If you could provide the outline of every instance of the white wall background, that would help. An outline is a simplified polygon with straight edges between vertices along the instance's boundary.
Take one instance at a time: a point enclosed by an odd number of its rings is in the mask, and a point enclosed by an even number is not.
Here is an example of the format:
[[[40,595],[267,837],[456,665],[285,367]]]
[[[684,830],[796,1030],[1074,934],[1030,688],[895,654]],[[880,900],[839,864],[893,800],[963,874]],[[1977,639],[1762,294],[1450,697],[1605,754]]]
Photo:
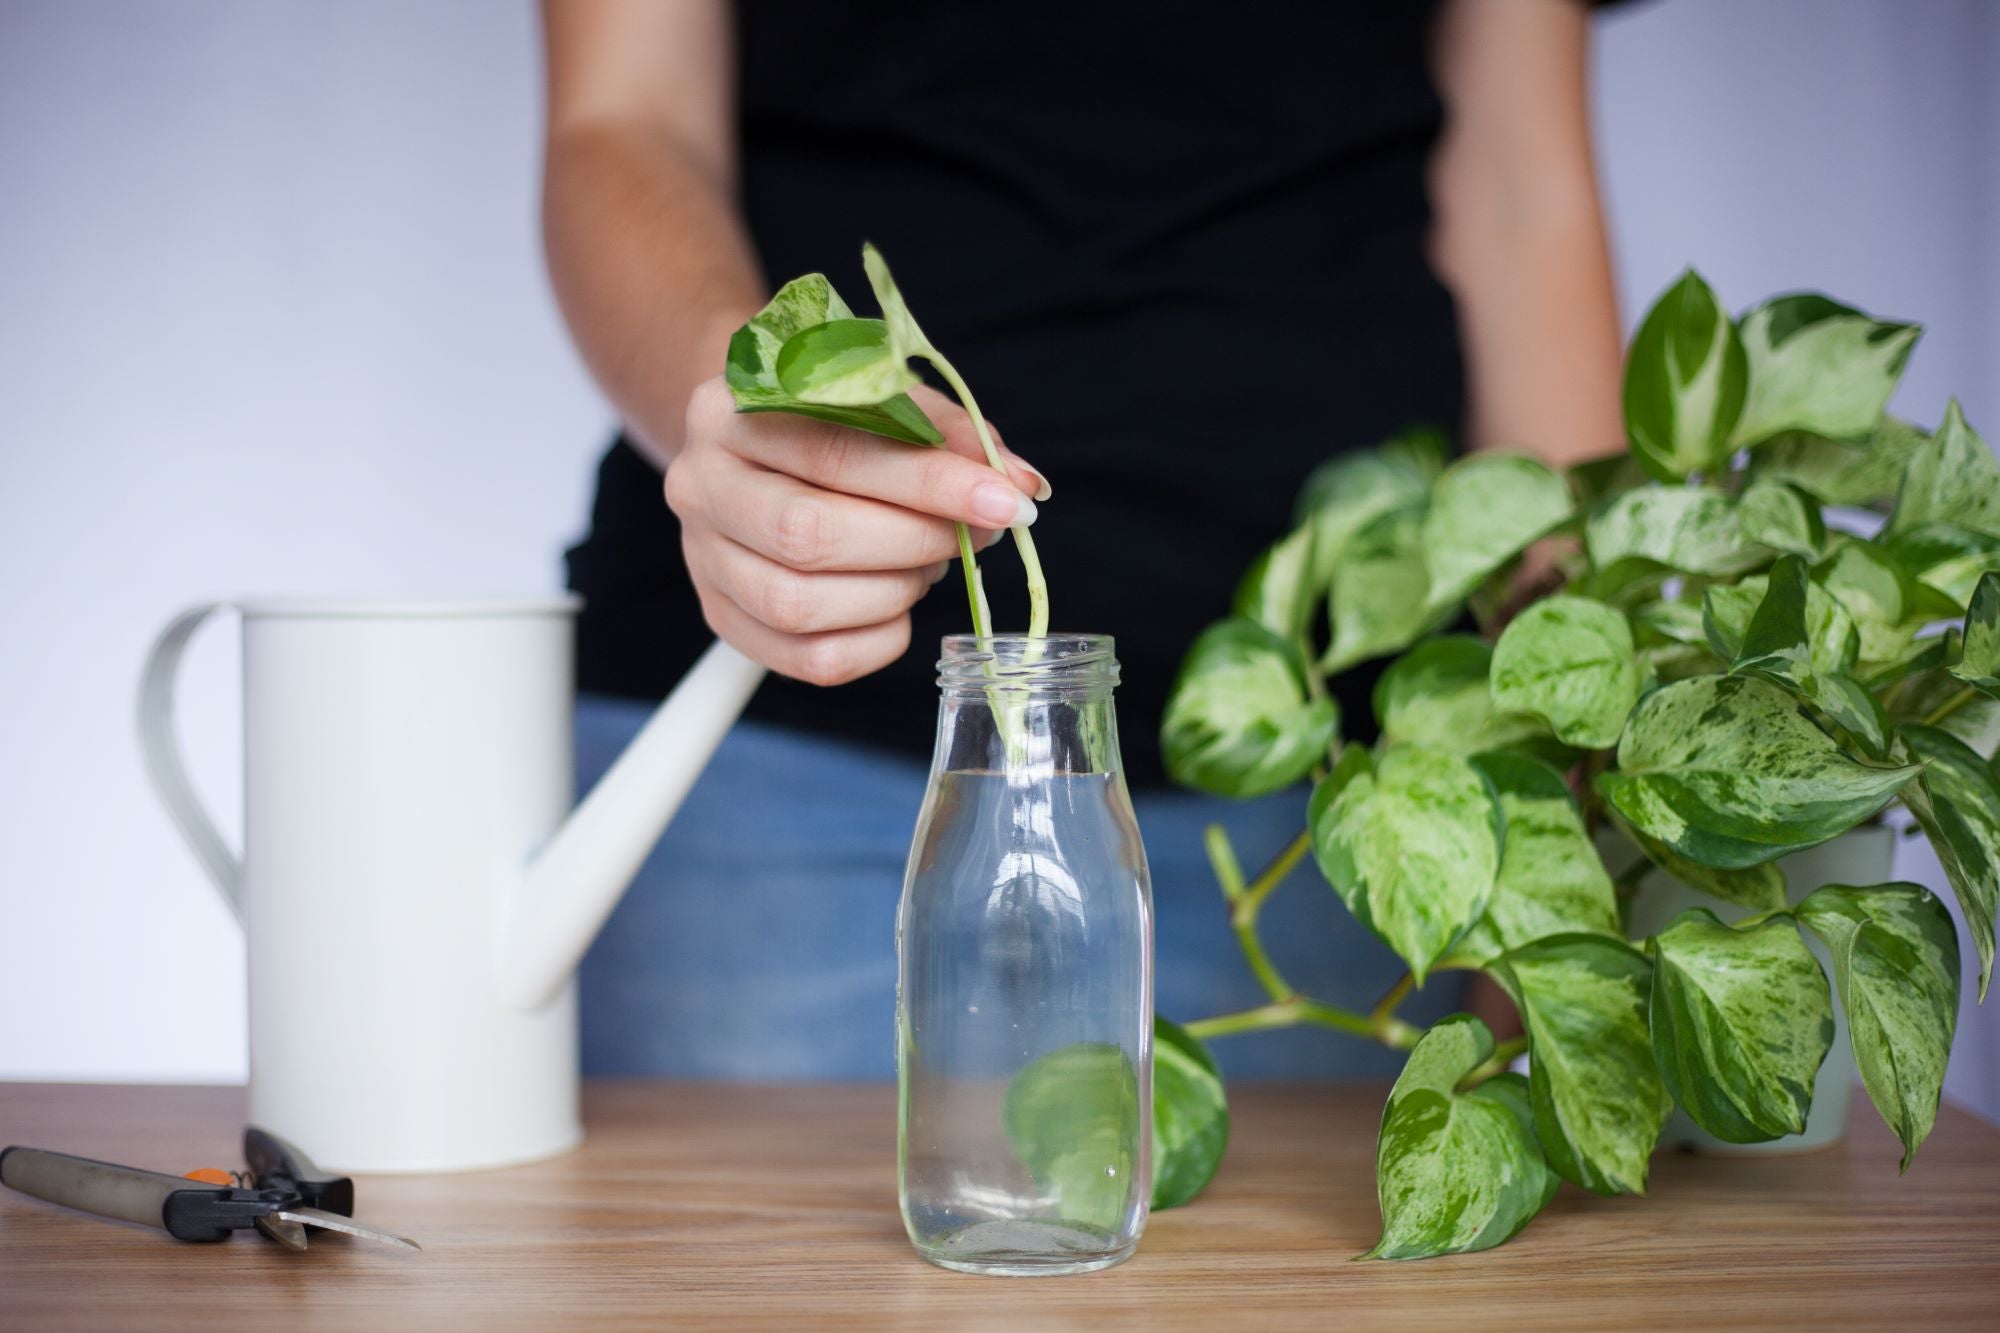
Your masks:
[[[187,601],[245,592],[519,592],[558,587],[560,546],[581,527],[592,462],[611,421],[568,347],[540,273],[534,209],[539,88],[531,7],[497,0],[0,1],[0,941],[0,1077],[238,1080],[244,1074],[242,952],[234,926],[149,798],[130,733],[134,675],[154,627]],[[2000,190],[2000,8],[1980,0],[1676,0],[1624,10],[1600,23],[1600,140],[1628,320],[1690,259],[1734,306],[1802,285],[1928,325],[1897,407],[1928,424],[1954,391],[1991,439],[2000,435],[2000,264],[1992,232]],[[196,777],[234,834],[241,797],[233,630],[197,639],[181,704]],[[1966,1008],[1950,1090],[2000,1115],[2000,1012]],[[1936,862],[1913,846],[1898,873],[1937,885]]]

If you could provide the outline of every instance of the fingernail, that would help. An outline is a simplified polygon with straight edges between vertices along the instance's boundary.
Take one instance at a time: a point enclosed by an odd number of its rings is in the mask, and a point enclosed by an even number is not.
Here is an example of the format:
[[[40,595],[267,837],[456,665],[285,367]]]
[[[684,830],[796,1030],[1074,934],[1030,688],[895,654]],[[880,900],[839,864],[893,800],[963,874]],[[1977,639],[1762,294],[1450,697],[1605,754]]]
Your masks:
[[[1045,475],[1030,465],[1024,464],[1039,482],[1039,488],[1035,494],[1034,499],[1038,502],[1044,502],[1050,499],[1052,494],[1052,487]]]
[[[976,487],[971,498],[973,513],[981,523],[997,527],[1014,527],[1031,525],[1038,515],[1034,502],[1012,486],[1001,482],[989,482]]]
[[[952,565],[947,561],[941,561],[932,566],[928,572],[928,582],[933,585],[941,581],[949,571]]]

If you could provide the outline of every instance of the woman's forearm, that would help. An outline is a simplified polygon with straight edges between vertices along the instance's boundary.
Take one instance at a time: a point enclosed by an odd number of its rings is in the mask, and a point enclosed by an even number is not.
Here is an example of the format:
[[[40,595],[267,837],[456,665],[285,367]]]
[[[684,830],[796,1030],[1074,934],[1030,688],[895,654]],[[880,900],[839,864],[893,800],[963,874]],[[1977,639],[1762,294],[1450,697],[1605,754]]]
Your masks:
[[[665,132],[637,122],[598,120],[553,128],[548,142],[544,196],[544,234],[555,293],[583,357],[644,451],[663,468],[679,448],[684,414],[693,387],[722,367],[730,333],[762,305],[765,288],[736,206],[731,183]]]

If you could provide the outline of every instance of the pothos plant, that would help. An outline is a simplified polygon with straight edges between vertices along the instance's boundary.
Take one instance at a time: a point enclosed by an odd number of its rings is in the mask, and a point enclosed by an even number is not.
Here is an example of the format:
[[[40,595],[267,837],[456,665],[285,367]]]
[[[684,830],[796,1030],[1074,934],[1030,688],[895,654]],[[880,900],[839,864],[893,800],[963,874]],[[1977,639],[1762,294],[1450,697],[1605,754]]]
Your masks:
[[[1961,981],[1957,933],[1943,904],[1917,884],[1824,885],[1790,906],[1780,858],[1839,836],[1900,801],[1936,848],[1975,944],[1982,1000],[1992,970],[2000,862],[2000,573],[2000,465],[1952,403],[1931,433],[1884,413],[1919,331],[1812,294],[1782,295],[1732,318],[1692,270],[1652,306],[1629,349],[1622,386],[1629,453],[1561,474],[1528,457],[1482,452],[1448,463],[1439,437],[1420,431],[1328,462],[1305,483],[1294,528],[1249,568],[1229,617],[1206,628],[1186,655],[1161,728],[1169,772],[1185,785],[1227,797],[1298,800],[1302,831],[1251,877],[1219,825],[1207,848],[1242,953],[1268,1002],[1185,1025],[1162,1063],[1157,1149],[1182,1198],[1197,1192],[1220,1157],[1227,1109],[1203,1039],[1305,1023],[1411,1052],[1383,1111],[1376,1155],[1382,1231],[1368,1258],[1416,1258],[1492,1247],[1517,1234],[1567,1179],[1599,1194],[1638,1194],[1672,1105],[1723,1141],[1758,1142],[1802,1131],[1831,1037],[1836,987],[1863,1084],[1910,1159],[1933,1126],[1953,1034]],[[1350,912],[1408,965],[1405,978],[1364,1013],[1302,993],[1277,970],[1259,935],[1260,909],[1308,855]],[[1485,972],[1514,1000],[1525,1034],[1502,1042],[1464,1013],[1424,1029],[1397,1014],[1408,993],[1447,969]],[[1649,938],[1627,938],[1627,901],[1654,866],[1749,916],[1732,925],[1697,907]],[[1372,694],[1378,742],[1347,743],[1327,679],[1355,663],[1395,655]],[[1525,551],[1553,537],[1555,575],[1517,615],[1499,614]],[[1822,940],[1833,960],[1833,987],[1801,934]]]

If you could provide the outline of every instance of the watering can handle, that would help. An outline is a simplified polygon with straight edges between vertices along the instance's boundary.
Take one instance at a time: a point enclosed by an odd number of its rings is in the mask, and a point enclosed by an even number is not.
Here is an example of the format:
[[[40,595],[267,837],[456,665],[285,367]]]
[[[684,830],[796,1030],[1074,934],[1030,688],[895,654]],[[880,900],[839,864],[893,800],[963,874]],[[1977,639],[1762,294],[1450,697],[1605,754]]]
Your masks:
[[[191,636],[213,614],[228,609],[230,604],[217,602],[193,606],[174,618],[160,633],[150,649],[141,678],[137,706],[137,726],[142,753],[149,778],[170,817],[240,923],[243,917],[240,860],[232,853],[196,795],[173,730],[173,697],[180,661]]]

